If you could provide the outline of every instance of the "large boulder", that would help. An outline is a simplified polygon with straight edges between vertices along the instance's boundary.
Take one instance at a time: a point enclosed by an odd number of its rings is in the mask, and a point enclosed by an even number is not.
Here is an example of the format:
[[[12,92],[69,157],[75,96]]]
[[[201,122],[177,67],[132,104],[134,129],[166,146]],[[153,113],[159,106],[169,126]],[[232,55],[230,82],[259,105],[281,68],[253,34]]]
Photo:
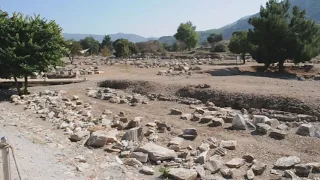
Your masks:
[[[171,160],[178,156],[177,155],[174,150],[171,150],[153,143],[148,143],[144,145],[136,149],[138,150],[135,151],[140,152],[148,153],[150,160],[154,161],[155,162],[161,160],[159,161],[167,160]]]
[[[240,158],[235,158],[231,160],[226,163],[226,166],[230,168],[238,168],[245,164],[245,163],[244,159]]]
[[[308,177],[312,169],[312,166],[308,164],[299,164],[295,165],[295,171],[296,175],[298,175],[300,177]]]
[[[173,168],[169,170],[169,174],[173,179],[178,180],[192,180],[196,179],[197,175],[198,174],[196,170],[192,169],[178,168]]]
[[[266,123],[264,122],[271,120],[267,117],[262,115],[253,115],[253,124],[257,125],[259,123]]]
[[[196,129],[194,128],[186,128],[188,129],[184,129],[183,134],[183,138],[188,139],[195,139],[196,138],[198,134]]]

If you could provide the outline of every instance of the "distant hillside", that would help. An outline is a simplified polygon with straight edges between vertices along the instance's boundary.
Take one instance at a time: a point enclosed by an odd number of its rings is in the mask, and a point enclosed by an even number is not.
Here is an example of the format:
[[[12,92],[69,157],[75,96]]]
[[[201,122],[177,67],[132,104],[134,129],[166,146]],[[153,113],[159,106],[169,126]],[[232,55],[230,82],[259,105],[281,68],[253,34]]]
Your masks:
[[[118,33],[116,34],[109,34],[110,38],[111,36],[112,41],[114,41],[121,38],[127,39],[132,42],[144,42],[150,40],[154,40],[158,38],[147,38],[134,34],[130,34]],[[101,42],[103,39],[104,35],[86,34],[75,34],[65,33],[63,34],[66,40],[67,39],[73,39],[77,40],[84,39],[86,37],[91,36],[95,38],[97,40]]]
[[[225,39],[229,39],[232,35],[233,32],[247,30],[251,28],[249,24],[248,23],[249,18],[256,16],[260,16],[258,12],[257,14],[251,15],[246,16],[241,18],[233,23],[229,24],[218,29],[214,29],[205,31],[199,31],[200,37],[200,43],[205,41],[208,36],[213,32],[218,33],[222,33],[224,38]],[[289,0],[291,4],[291,6],[297,6],[306,11],[307,12],[306,17],[320,23],[320,0]],[[160,37],[159,40],[160,41],[164,43],[168,43],[168,42],[172,43],[176,42],[173,36],[166,36],[164,37]]]
[[[294,6],[298,6],[300,9],[305,10],[307,11],[306,17],[320,23],[320,0],[289,0],[291,4],[292,8]],[[254,16],[259,16],[259,13],[256,14],[251,16],[248,16],[244,17],[233,23],[225,26],[219,29],[223,34],[224,38],[228,38],[227,39],[231,37],[233,32],[238,31],[248,30],[250,27],[250,25],[248,23],[249,18],[253,17]]]

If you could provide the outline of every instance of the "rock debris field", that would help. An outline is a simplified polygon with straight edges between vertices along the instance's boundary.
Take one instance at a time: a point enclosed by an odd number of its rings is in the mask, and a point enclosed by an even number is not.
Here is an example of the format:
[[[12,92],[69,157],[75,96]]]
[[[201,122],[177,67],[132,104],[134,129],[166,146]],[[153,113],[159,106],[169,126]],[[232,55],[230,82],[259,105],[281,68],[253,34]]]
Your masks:
[[[148,92],[136,85],[124,87],[101,87],[101,80],[114,78],[108,70],[109,66],[100,68],[105,74],[94,74],[84,83],[43,87],[35,87],[31,88],[32,93],[28,95],[11,95],[9,102],[0,102],[1,113],[0,118],[4,134],[12,139],[17,150],[18,162],[26,179],[172,179],[185,180],[206,179],[210,180],[231,179],[305,179],[316,180],[320,179],[320,129],[319,116],[315,113],[299,113],[284,111],[280,109],[268,109],[256,107],[237,108],[217,105],[214,100],[205,101],[200,98],[178,96],[171,88],[163,90],[159,86]],[[148,74],[154,78],[160,77],[169,80],[167,75],[177,70],[182,72],[178,78],[186,78],[190,75],[193,83],[187,86],[202,90],[211,89],[217,86],[209,82],[198,81],[191,77],[207,76],[190,73],[194,68],[186,68],[187,64],[167,66],[170,70],[161,70],[158,66],[142,72],[143,67],[136,68],[137,62],[133,68],[118,67],[112,63],[112,68],[120,72],[118,79],[123,79],[129,74],[133,75],[128,82],[136,80],[142,75]],[[194,63],[195,70],[207,69],[202,64]],[[30,152],[33,160],[26,157]],[[13,176],[17,175],[12,167]],[[147,82],[152,80],[144,78]]]

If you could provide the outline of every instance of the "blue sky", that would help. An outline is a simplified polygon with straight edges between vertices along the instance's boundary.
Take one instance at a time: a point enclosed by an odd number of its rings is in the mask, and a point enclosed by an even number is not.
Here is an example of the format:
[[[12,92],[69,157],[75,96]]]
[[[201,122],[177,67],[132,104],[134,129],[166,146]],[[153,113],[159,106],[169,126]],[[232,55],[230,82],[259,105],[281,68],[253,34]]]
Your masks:
[[[152,36],[157,37],[174,34],[178,26],[181,22],[191,21],[197,26],[197,30],[206,30],[220,27],[233,22],[242,17],[248,15],[253,14],[259,11],[260,5],[264,5],[267,0],[90,0],[0,0],[0,8],[10,13],[15,12],[21,12],[28,15],[39,14],[49,20],[54,20],[63,28],[63,32],[68,33],[95,34],[111,34],[120,32],[125,33],[132,33],[148,37]]]

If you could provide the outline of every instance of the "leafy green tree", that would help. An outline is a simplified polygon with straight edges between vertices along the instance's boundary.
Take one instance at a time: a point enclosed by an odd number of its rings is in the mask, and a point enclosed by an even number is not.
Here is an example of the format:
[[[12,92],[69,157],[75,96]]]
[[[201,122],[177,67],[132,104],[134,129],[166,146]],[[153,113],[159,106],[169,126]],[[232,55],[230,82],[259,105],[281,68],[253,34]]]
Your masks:
[[[7,13],[1,13],[0,24],[0,66],[4,65],[5,66],[0,68],[1,71],[6,68],[5,72],[10,74],[6,75],[0,73],[1,77],[6,77],[11,76],[14,78],[19,94],[28,94],[28,76],[32,75],[36,72],[38,73],[48,71],[49,66],[54,66],[61,65],[63,55],[66,54],[65,41],[62,35],[62,29],[53,21],[48,21],[38,15],[33,17],[25,16],[20,13],[14,13],[10,18]],[[18,78],[24,78],[24,90],[22,93],[18,84]]]
[[[185,43],[188,50],[191,50],[191,48],[195,48],[198,44],[199,40],[199,36],[197,32],[196,31],[196,26],[193,25],[192,22],[189,21],[185,23],[181,23],[177,30],[177,32],[174,36],[176,39]]]
[[[240,32],[235,32],[233,33],[228,46],[230,52],[237,54],[240,54],[244,65],[246,62],[245,57],[246,53],[252,52],[251,51],[252,46],[250,43],[247,38],[247,36],[248,32],[244,31],[238,31]]]
[[[113,51],[113,47],[112,43],[113,43],[110,36],[109,35],[105,35],[103,39],[101,44],[101,48],[105,47],[104,46],[110,50],[111,51]]]
[[[71,39],[66,41],[66,46],[68,49],[68,55],[67,53],[70,63],[73,64],[74,62],[74,58],[76,55],[80,55],[81,54],[80,50],[81,52],[82,48],[81,44],[77,41],[73,40],[75,39]]]
[[[248,33],[248,39],[253,45],[251,53],[252,57],[259,63],[264,63],[266,68],[270,66],[273,63],[278,63],[279,71],[284,71],[284,63],[286,59],[293,60],[295,63],[309,61],[320,52],[320,30],[313,21],[305,19],[305,11],[300,11],[298,7],[292,7],[292,13],[290,13],[290,4],[288,0],[279,2],[275,0],[270,0],[266,3],[266,7],[260,7],[260,17],[254,17],[249,19],[249,24],[253,25],[253,29],[250,29]]]
[[[212,46],[213,48],[215,44],[223,40],[223,38],[222,34],[217,34],[214,33],[210,34],[210,35],[207,39],[207,40]]]
[[[97,54],[99,53],[99,43],[100,45],[99,41],[95,40],[92,36],[88,36],[90,37],[87,37],[83,39],[81,39],[79,43],[81,44],[83,50],[84,49],[89,49],[90,55]]]
[[[121,58],[125,58],[130,56],[131,54],[129,46],[130,42],[126,39],[121,39],[123,38],[119,39],[114,42],[113,41],[113,46],[115,50],[115,56]]]
[[[130,54],[138,54],[139,52],[139,50],[135,43],[131,42],[129,42],[129,46]]]

